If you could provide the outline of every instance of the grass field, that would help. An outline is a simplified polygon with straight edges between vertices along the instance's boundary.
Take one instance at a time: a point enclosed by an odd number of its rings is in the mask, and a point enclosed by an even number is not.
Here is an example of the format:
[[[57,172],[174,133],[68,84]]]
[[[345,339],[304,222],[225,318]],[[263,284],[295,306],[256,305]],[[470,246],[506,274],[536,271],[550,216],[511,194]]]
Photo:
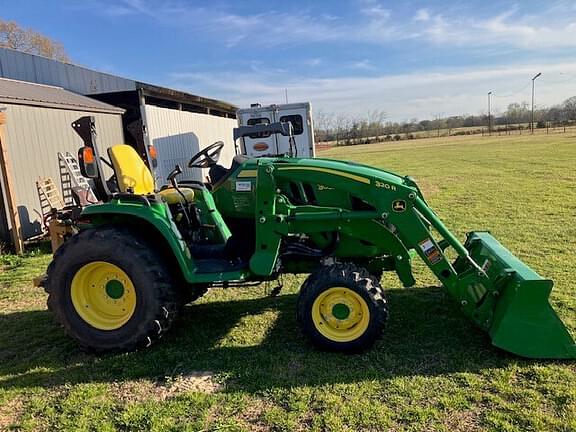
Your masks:
[[[492,347],[487,336],[465,319],[422,264],[416,263],[417,287],[403,290],[396,278],[386,274],[383,281],[392,311],[383,339],[368,353],[352,356],[317,352],[302,338],[295,323],[295,294],[301,278],[288,278],[287,287],[278,298],[268,298],[264,289],[213,291],[196,304],[190,305],[171,333],[151,349],[137,353],[99,357],[83,354],[62,332],[45,309],[45,293],[32,287],[31,278],[43,271],[51,257],[39,252],[19,260],[3,257],[0,262],[0,429],[33,430],[193,430],[198,431],[291,430],[530,431],[576,431],[576,362],[522,360]],[[576,335],[576,136],[569,134],[549,136],[465,137],[337,148],[323,152],[319,156],[353,160],[411,175],[417,179],[432,206],[461,239],[468,230],[486,229],[539,273],[555,280],[552,303],[572,332]]]

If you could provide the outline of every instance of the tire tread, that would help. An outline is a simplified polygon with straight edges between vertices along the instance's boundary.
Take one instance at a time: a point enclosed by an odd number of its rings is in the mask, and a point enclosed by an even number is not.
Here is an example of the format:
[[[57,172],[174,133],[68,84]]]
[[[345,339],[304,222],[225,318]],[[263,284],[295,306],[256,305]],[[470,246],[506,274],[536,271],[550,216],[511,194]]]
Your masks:
[[[163,260],[148,243],[139,238],[137,234],[125,227],[103,227],[82,231],[72,237],[57,250],[52,261],[48,266],[45,290],[48,294],[47,307],[54,315],[57,322],[61,324],[68,335],[77,341],[84,350],[98,354],[109,352],[126,352],[149,346],[162,337],[170,328],[177,316],[178,308],[178,296]],[[145,321],[138,325],[136,333],[123,342],[113,346],[94,345],[78,336],[78,329],[72,327],[66,308],[62,306],[64,285],[62,280],[68,260],[72,259],[85,248],[95,243],[108,242],[116,248],[115,253],[119,255],[130,254],[134,263],[142,263],[141,270],[151,282],[151,286],[155,288],[152,294],[160,306],[151,311],[146,311]]]
[[[375,341],[382,336],[382,331],[388,316],[388,309],[383,290],[378,279],[363,268],[351,263],[339,263],[328,266],[322,266],[308,276],[302,285],[297,301],[297,318],[303,332],[313,343],[323,349],[334,351],[353,352],[361,352],[372,346]],[[368,294],[373,306],[371,320],[369,327],[363,335],[354,341],[346,342],[339,342],[331,341],[322,336],[315,328],[310,315],[310,308],[317,296],[325,289],[339,284],[350,287],[354,286]]]

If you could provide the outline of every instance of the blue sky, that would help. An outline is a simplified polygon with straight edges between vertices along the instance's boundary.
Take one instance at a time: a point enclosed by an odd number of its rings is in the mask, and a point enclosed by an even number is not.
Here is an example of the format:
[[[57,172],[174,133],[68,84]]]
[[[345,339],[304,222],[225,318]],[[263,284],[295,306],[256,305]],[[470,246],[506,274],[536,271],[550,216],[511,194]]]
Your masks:
[[[62,42],[75,63],[151,83],[168,86],[246,106],[252,102],[281,103],[287,87],[290,101],[310,100],[315,110],[361,116],[370,111],[385,111],[391,120],[432,118],[437,115],[476,114],[486,109],[487,91],[494,91],[493,106],[502,111],[512,101],[528,101],[530,97],[530,79],[536,72],[543,72],[537,83],[537,104],[550,105],[576,94],[576,1],[463,1],[295,0],[288,2],[245,0],[228,1],[154,0],[0,0],[0,17],[40,31]]]

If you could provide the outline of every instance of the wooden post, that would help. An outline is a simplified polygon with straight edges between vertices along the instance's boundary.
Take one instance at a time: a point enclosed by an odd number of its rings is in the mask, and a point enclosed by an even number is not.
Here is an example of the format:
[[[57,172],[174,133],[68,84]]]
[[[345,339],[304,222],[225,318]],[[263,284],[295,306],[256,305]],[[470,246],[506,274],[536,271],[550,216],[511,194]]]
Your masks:
[[[20,220],[17,208],[15,193],[12,182],[12,172],[5,135],[6,114],[0,110],[0,170],[2,174],[9,216],[12,229],[12,235],[15,251],[18,255],[24,253],[24,245],[22,235]]]

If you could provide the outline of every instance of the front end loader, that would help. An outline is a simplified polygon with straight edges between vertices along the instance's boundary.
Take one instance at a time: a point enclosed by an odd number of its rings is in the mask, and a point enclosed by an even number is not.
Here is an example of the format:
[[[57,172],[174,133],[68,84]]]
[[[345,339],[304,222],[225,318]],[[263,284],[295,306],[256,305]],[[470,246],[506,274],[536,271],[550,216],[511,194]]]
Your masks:
[[[553,283],[531,270],[487,232],[471,232],[462,244],[433,212],[413,179],[368,166],[335,160],[278,157],[251,159],[236,155],[230,169],[216,165],[223,143],[214,143],[192,158],[189,166],[210,169],[208,182],[177,183],[178,166],[169,177],[172,186],[157,191],[150,184],[150,172],[127,146],[108,151],[120,192],[107,192],[98,158],[89,156],[95,148],[94,136],[84,134],[86,158],[81,158],[84,172],[101,183],[102,203],[85,208],[78,222],[79,233],[59,248],[49,268],[45,287],[49,294],[48,304],[69,334],[87,348],[97,352],[126,351],[150,345],[169,328],[182,305],[202,295],[209,288],[250,285],[279,278],[282,273],[309,274],[301,288],[297,305],[297,319],[305,335],[320,348],[354,353],[369,348],[381,334],[389,311],[379,279],[383,271],[394,271],[405,288],[415,284],[411,262],[415,253],[422,259],[461,308],[462,312],[488,333],[495,346],[521,356],[533,358],[576,358],[576,344],[548,302]],[[290,133],[284,124],[263,125],[272,133]],[[452,263],[445,254],[450,247],[458,256]]]

